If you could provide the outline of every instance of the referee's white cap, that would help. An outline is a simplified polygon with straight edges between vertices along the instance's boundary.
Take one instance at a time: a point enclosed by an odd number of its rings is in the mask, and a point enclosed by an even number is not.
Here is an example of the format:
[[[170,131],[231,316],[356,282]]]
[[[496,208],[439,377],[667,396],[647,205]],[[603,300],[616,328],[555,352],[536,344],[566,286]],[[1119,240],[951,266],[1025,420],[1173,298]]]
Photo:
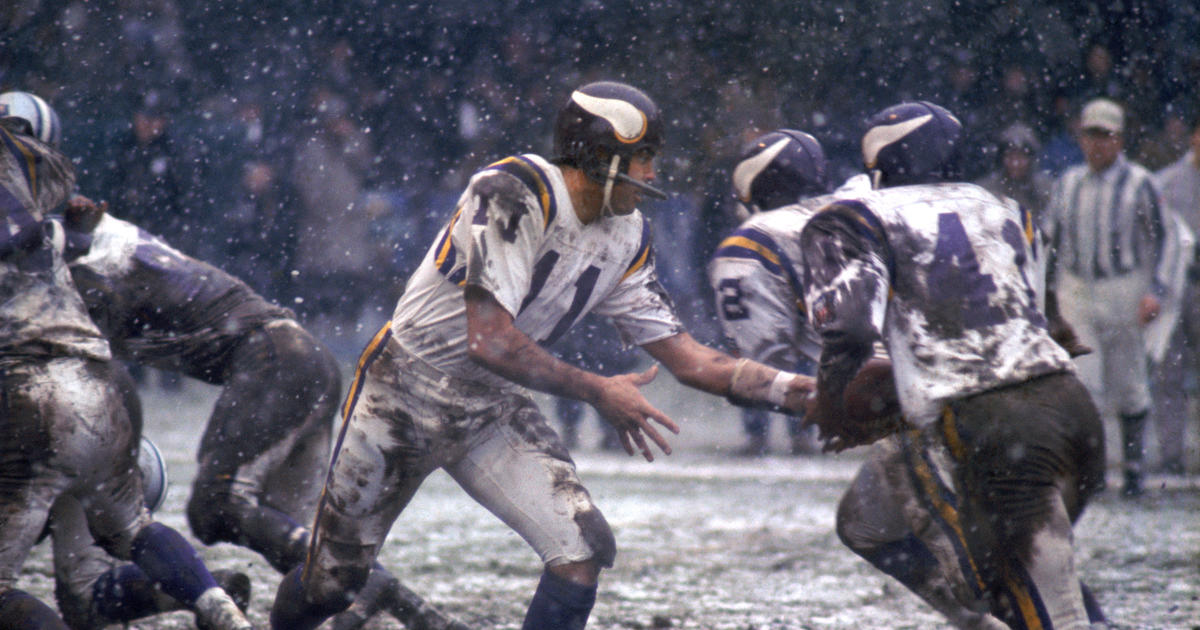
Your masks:
[[[1122,133],[1124,124],[1124,109],[1114,101],[1104,98],[1096,98],[1087,103],[1082,111],[1080,125],[1082,130],[1097,129],[1116,134]]]

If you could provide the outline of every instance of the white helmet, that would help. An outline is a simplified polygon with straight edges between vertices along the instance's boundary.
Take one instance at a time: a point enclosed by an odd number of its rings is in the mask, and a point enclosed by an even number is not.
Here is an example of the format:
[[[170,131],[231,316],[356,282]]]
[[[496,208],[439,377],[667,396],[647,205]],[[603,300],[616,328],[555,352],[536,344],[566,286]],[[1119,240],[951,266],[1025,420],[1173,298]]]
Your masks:
[[[26,121],[31,127],[32,135],[47,144],[57,147],[61,139],[62,131],[59,118],[54,109],[41,98],[31,93],[18,91],[13,91],[0,94],[0,118],[7,117],[14,117]]]
[[[147,508],[152,512],[161,506],[167,496],[168,484],[167,473],[164,460],[160,451],[149,438],[142,436],[138,456],[138,463],[143,479],[144,501]]]

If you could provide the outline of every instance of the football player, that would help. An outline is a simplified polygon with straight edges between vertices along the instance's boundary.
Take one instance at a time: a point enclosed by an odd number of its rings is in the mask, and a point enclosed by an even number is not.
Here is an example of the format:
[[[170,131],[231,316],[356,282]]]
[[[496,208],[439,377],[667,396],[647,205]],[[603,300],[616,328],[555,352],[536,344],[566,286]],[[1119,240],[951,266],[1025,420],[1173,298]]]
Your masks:
[[[812,135],[793,129],[779,129],[755,138],[743,152],[731,175],[734,193],[746,220],[719,244],[707,269],[724,337],[733,354],[751,358],[776,368],[812,374],[819,351],[819,340],[805,320],[798,237],[809,217],[831,200],[824,149]],[[742,417],[750,442],[743,451],[752,455],[765,450],[768,412],[747,408]],[[799,415],[787,418],[793,454],[808,452],[810,439]]]
[[[663,196],[652,184],[664,127],[656,104],[640,90],[618,82],[596,82],[574,90],[556,118],[554,161],[530,153],[502,159],[474,175],[451,217],[408,282],[392,318],[365,348],[344,408],[344,420],[321,501],[307,562],[282,581],[272,612],[274,629],[307,630],[347,605],[365,577],[392,524],[429,474],[441,467],[474,498],[522,536],[539,555],[545,568],[524,619],[525,630],[583,628],[594,604],[600,571],[613,563],[617,549],[611,529],[580,480],[571,457],[526,388],[586,401],[617,430],[623,448],[654,460],[649,441],[669,455],[670,447],[653,423],[677,433],[678,425],[644,398],[639,390],[656,376],[657,365],[644,372],[607,377],[561,362],[545,349],[589,311],[610,319],[626,343],[642,347],[684,384],[743,403],[799,411],[812,380],[699,345],[684,329],[656,276],[650,226],[637,207],[644,195]]]
[[[91,317],[105,335],[115,355],[123,360],[179,372],[222,388],[198,448],[198,468],[187,506],[187,517],[193,533],[204,543],[231,542],[258,552],[281,573],[302,563],[308,540],[307,522],[311,517],[328,460],[333,417],[342,384],[332,352],[299,325],[291,311],[269,302],[239,279],[211,265],[181,253],[157,237],[107,213],[107,206],[77,195],[70,200],[64,219],[69,269]],[[383,605],[407,624],[420,616],[426,624],[445,625],[451,621],[383,571],[371,579],[378,603],[363,598],[355,612],[363,621]]]
[[[89,317],[69,274],[63,254],[67,244],[62,225],[46,220],[48,213],[66,200],[75,184],[70,160],[50,144],[60,138],[59,123],[51,108],[38,96],[22,92],[0,94],[0,463],[0,605],[0,626],[28,628],[64,628],[63,622],[48,606],[14,587],[21,566],[45,525],[54,501],[65,494],[78,500],[89,528],[108,554],[132,560],[166,593],[193,609],[199,622],[210,628],[245,630],[252,627],[227,593],[218,585],[190,544],[176,531],[153,520],[142,501],[143,487],[135,459],[140,437],[121,401],[112,377],[109,345]]]
[[[1074,567],[1072,526],[1091,496],[1104,484],[1104,430],[1089,394],[1077,379],[1068,352],[1051,338],[1039,306],[1036,258],[1045,256],[1028,212],[971,184],[958,183],[957,162],[961,125],[948,111],[929,102],[891,106],[871,118],[862,142],[864,161],[876,190],[837,201],[815,215],[801,233],[808,315],[822,342],[818,386],[806,413],[817,423],[845,414],[844,390],[880,340],[886,345],[904,419],[920,427],[878,443],[838,507],[838,534],[851,549],[925,599],[959,628],[1084,628],[1099,610],[1089,611]]]
[[[155,587],[153,582],[134,564],[119,564],[99,547],[87,528],[86,516],[79,501],[69,494],[58,497],[51,510],[48,531],[53,541],[55,592],[61,614],[71,630],[98,630],[111,625],[125,623],[158,613],[185,609],[184,605]],[[154,443],[143,435],[138,454],[138,463],[144,483],[144,503],[152,513],[161,507],[167,495],[167,473],[163,459]],[[214,577],[244,612],[248,604],[251,585],[248,577],[241,572],[213,570]],[[137,410],[130,409],[131,416]]]

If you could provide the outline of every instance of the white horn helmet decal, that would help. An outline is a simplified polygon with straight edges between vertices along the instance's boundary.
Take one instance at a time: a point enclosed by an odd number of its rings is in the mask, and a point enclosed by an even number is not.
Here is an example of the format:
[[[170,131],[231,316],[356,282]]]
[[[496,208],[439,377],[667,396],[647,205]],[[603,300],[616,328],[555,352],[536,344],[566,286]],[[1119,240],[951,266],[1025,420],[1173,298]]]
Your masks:
[[[586,111],[607,121],[613,128],[619,141],[626,143],[638,142],[645,134],[648,126],[645,114],[634,105],[624,100],[598,97],[575,91],[572,95],[572,100]]]
[[[864,163],[869,169],[874,167],[880,151],[920,127],[933,118],[933,114],[927,114],[892,125],[880,126],[871,129],[862,139],[862,150]]]
[[[749,203],[751,196],[751,187],[755,179],[774,159],[787,145],[790,139],[784,138],[779,140],[761,152],[739,163],[733,171],[733,181],[737,197],[744,203]]]

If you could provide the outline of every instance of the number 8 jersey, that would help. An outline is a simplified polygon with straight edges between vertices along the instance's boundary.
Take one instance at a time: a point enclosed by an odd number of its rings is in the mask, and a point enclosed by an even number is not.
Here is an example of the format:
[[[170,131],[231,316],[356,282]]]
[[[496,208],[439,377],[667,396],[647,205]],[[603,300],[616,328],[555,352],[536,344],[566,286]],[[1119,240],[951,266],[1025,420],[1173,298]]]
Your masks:
[[[939,414],[943,402],[1047,374],[1073,370],[1069,355],[1050,337],[1039,306],[1044,253],[1030,215],[1010,200],[1002,201],[976,185],[955,183],[898,187],[880,190],[829,205],[811,220],[801,235],[805,266],[806,301],[811,322],[824,340],[820,377],[831,383],[845,383],[870,353],[870,343],[881,338],[890,354],[902,407],[907,418],[921,425]]]
[[[392,331],[403,348],[449,374],[511,390],[513,383],[470,361],[466,353],[466,321],[463,288],[467,283],[487,290],[513,316],[516,327],[544,347],[552,343],[591,310],[610,319],[626,344],[642,345],[684,332],[671,301],[656,278],[650,225],[638,210],[624,216],[603,217],[585,225],[578,220],[559,168],[536,155],[525,154],[498,161],[474,175],[450,218],[408,283],[392,318]]]

